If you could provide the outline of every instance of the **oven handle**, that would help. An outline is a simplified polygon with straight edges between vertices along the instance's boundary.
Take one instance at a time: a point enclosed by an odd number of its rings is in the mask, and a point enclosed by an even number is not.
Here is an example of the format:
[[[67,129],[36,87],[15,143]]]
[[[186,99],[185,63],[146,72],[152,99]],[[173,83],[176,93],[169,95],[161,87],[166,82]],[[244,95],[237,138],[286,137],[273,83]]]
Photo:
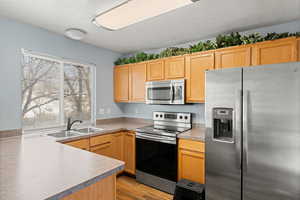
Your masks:
[[[156,136],[154,137],[147,134],[148,135],[138,132],[136,134],[136,138],[148,140],[159,142],[171,144],[176,144],[176,138],[173,138],[161,136]]]
[[[172,83],[170,87],[171,87],[171,95],[170,93],[171,97],[171,103],[173,103],[174,99],[174,85]]]

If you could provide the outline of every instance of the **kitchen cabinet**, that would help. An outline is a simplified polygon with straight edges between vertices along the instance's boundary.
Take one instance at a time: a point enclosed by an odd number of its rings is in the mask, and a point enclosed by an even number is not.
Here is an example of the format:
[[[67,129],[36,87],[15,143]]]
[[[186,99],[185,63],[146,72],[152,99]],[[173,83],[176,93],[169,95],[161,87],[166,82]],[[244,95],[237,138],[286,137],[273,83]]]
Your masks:
[[[112,134],[112,157],[116,159],[121,160],[123,161],[124,159],[124,136],[123,132],[120,132]]]
[[[100,181],[86,187],[67,196],[61,199],[64,200],[115,200],[116,198],[116,174],[109,176],[101,180]]]
[[[213,70],[214,68],[214,59],[215,59],[213,50],[209,52],[199,53],[198,53],[187,55],[185,59],[186,73],[186,102],[191,103],[201,103],[205,102],[205,71],[208,70]]]
[[[297,38],[297,47],[298,57],[298,61],[300,61],[300,38]]]
[[[164,80],[164,60],[162,59],[158,60],[150,61],[147,63],[147,81],[155,81]]]
[[[114,96],[115,102],[128,102],[129,100],[129,69],[130,65],[124,65],[122,66],[116,66],[114,69]]]
[[[297,41],[295,37],[290,37],[292,38],[278,39],[280,40],[262,42],[254,44],[252,50],[252,64],[254,65],[258,65],[271,64],[289,62],[293,62],[297,61]]]
[[[124,156],[125,168],[125,172],[132,174],[135,174],[135,133],[133,132],[125,132],[124,137]]]
[[[146,74],[146,70],[147,64],[145,63],[138,63],[130,66],[130,84],[129,88],[130,96],[130,102],[144,102],[145,100],[145,88]]]
[[[215,68],[218,69],[224,68],[241,67],[250,66],[251,64],[251,46],[249,45],[241,45],[243,46],[239,46],[224,48],[215,50]]]
[[[178,180],[182,179],[186,179],[197,182],[203,184],[205,183],[205,144],[202,142],[190,140],[183,139],[179,139],[178,156]]]
[[[165,64],[165,79],[173,79],[184,78],[185,76],[185,57],[183,56],[178,56],[174,57],[166,58],[165,61],[164,66]]]
[[[109,134],[105,135],[92,137],[90,139],[90,151],[98,154],[110,157],[113,157],[113,153],[112,138],[111,134]]]
[[[81,149],[89,151],[90,146],[89,141],[89,139],[80,139],[78,140],[77,140],[69,142],[64,142],[64,144],[68,145]]]

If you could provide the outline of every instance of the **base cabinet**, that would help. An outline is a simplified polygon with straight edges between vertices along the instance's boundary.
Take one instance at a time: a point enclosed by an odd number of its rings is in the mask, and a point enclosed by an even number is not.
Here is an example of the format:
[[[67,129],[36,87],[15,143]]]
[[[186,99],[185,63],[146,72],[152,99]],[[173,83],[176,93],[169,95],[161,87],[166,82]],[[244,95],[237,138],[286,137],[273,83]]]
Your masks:
[[[89,139],[79,139],[81,140],[77,140],[69,142],[65,142],[64,144],[75,147],[80,149],[89,151],[90,149],[90,144]]]
[[[196,141],[180,139],[179,141],[178,158],[178,180],[182,179],[186,179],[203,184],[205,183],[205,147],[204,143]]]
[[[124,156],[125,168],[125,172],[132,174],[135,174],[136,166],[135,168],[136,163],[135,158],[135,136],[134,132],[125,132],[124,139]]]
[[[116,175],[112,175],[112,176],[107,177],[89,186],[82,189],[63,198],[61,199],[64,200],[115,200],[116,198]]]

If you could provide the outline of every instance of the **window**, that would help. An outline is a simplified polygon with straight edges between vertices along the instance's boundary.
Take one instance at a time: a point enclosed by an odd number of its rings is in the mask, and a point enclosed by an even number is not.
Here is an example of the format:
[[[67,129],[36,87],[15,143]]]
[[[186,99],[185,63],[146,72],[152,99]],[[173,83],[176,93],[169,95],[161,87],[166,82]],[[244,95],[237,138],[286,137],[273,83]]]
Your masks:
[[[94,95],[94,80],[93,76],[95,67],[82,64],[68,62],[61,59],[54,59],[50,57],[35,55],[24,53],[22,88],[22,111],[23,129],[31,129],[57,127],[65,125],[68,117],[72,117],[74,119],[81,119],[87,124],[93,124],[95,118],[93,113],[94,113],[93,99]]]

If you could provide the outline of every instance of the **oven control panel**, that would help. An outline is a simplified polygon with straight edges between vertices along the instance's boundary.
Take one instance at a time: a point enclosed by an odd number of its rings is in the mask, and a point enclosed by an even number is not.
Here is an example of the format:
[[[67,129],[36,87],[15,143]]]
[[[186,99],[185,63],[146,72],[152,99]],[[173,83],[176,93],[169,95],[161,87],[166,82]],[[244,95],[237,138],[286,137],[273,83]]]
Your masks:
[[[185,113],[167,112],[153,112],[153,120],[156,121],[169,121],[183,123],[191,123],[191,113]]]

